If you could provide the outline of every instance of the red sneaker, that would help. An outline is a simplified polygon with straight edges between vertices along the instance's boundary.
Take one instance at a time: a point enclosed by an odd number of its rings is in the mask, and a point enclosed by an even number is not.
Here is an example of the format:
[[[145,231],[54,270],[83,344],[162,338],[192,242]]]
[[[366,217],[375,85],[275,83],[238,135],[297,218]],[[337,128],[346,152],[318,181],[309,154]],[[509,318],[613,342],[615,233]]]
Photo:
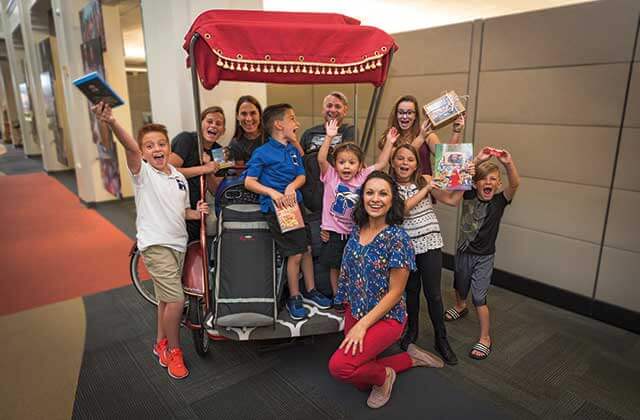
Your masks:
[[[189,372],[184,363],[182,350],[179,348],[174,348],[170,350],[166,348],[165,352],[167,363],[168,373],[172,378],[177,379],[182,379],[188,376]]]
[[[168,344],[168,340],[165,338],[155,344],[153,348],[153,354],[157,356],[159,361],[159,364],[163,367],[167,367],[167,363],[165,351],[167,348]]]

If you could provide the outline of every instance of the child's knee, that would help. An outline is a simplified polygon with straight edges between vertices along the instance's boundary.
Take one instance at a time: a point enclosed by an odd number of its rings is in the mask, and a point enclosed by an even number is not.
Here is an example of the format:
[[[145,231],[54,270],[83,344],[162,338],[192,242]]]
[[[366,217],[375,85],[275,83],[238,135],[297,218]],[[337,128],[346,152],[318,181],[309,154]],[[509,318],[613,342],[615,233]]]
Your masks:
[[[473,295],[472,296],[472,302],[475,307],[479,307],[487,305],[487,298],[486,293],[479,296]]]
[[[304,254],[302,253],[298,254],[292,255],[288,257],[288,260],[290,264],[295,264],[299,265],[302,260]]]

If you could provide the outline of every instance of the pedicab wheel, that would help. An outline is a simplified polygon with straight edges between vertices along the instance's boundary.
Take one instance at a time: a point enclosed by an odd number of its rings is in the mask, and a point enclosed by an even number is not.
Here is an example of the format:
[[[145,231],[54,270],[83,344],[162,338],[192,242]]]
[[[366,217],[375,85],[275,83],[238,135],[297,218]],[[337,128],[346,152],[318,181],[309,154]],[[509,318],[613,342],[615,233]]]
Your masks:
[[[191,332],[197,354],[203,357],[208,353],[209,347],[209,337],[204,323],[205,317],[205,305],[202,297],[188,296],[189,308],[188,319],[192,325],[200,326],[197,328],[193,328]]]
[[[136,249],[131,255],[130,264],[130,274],[133,285],[144,299],[150,303],[157,306],[158,302],[156,298],[153,282],[149,273],[144,263],[140,250]]]

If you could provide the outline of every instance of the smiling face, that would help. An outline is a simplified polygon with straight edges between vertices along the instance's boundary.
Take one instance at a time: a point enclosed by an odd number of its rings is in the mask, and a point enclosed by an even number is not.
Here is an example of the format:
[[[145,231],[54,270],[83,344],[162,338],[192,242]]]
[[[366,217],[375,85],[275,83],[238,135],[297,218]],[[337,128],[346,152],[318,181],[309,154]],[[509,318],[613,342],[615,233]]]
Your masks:
[[[409,130],[413,125],[416,120],[416,108],[414,103],[410,101],[404,101],[399,103],[397,108],[396,115],[398,125],[402,131]]]
[[[300,125],[296,118],[295,113],[293,109],[288,109],[285,113],[282,121],[276,121],[281,127],[283,136],[287,141],[292,142],[297,141],[297,131],[300,127]]]
[[[217,112],[213,112],[207,114],[201,122],[201,128],[203,140],[209,145],[208,149],[214,143],[218,141],[220,137],[224,134],[225,130],[225,120],[223,115]]]
[[[167,173],[169,173],[168,162],[168,158],[171,151],[170,148],[170,143],[166,136],[160,132],[152,131],[145,134],[140,141],[140,145],[143,159],[148,162],[151,166],[160,171]]]
[[[260,134],[259,130],[260,122],[260,113],[257,107],[252,103],[247,101],[243,103],[239,106],[238,111],[236,117],[241,127],[244,131],[246,137],[251,138],[255,138]]]
[[[359,172],[361,163],[357,155],[353,151],[345,150],[338,153],[336,157],[335,164],[335,168],[338,173],[340,179],[344,181],[349,181]]]
[[[392,186],[385,179],[379,178],[371,178],[363,186],[363,205],[371,223],[372,219],[381,219],[385,220],[387,214],[391,208],[393,199],[392,192]]]
[[[342,120],[343,120],[348,110],[348,106],[342,102],[342,100],[335,96],[329,95],[324,99],[323,104],[323,115],[325,122],[335,119],[338,123],[338,125],[342,124]]]
[[[400,147],[395,152],[391,163],[396,179],[400,183],[405,183],[410,182],[411,178],[416,171],[418,166],[418,161],[415,153],[404,147]]]
[[[488,201],[492,199],[495,194],[498,190],[501,184],[500,174],[499,170],[493,170],[485,175],[482,179],[478,179],[475,183],[477,197],[484,201]]]

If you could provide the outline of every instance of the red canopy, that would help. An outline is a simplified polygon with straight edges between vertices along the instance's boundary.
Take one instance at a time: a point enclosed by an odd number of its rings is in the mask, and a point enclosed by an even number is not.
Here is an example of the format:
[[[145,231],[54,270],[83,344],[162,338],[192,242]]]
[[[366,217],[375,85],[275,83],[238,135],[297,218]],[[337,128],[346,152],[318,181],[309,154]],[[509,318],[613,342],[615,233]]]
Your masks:
[[[194,33],[201,35],[194,48],[197,71],[202,84],[206,89],[212,89],[222,80],[298,84],[341,83],[371,83],[379,87],[385,81],[390,60],[390,52],[398,49],[392,37],[377,28],[360,25],[358,20],[339,14],[317,13],[300,13],[230,10],[212,10],[203,13],[196,18],[185,38],[184,48],[189,54],[189,45]],[[188,56],[187,67],[191,63]]]

